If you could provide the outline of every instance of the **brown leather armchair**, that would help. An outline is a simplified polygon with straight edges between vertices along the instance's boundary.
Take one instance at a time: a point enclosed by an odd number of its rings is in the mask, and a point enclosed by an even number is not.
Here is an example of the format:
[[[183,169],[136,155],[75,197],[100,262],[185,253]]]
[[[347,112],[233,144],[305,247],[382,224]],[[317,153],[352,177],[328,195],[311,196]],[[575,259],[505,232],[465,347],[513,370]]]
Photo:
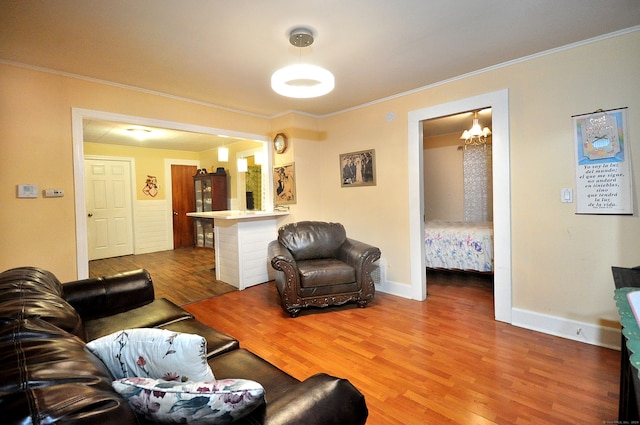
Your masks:
[[[381,254],[380,250],[376,247],[348,238],[342,224],[311,221],[303,221],[282,226],[278,231],[278,239],[269,243],[268,252],[271,263],[276,272],[276,286],[280,296],[283,308],[293,317],[297,317],[303,307],[324,307],[344,304],[348,302],[357,302],[360,307],[364,307],[374,297],[375,287],[371,275],[372,263],[378,260]]]

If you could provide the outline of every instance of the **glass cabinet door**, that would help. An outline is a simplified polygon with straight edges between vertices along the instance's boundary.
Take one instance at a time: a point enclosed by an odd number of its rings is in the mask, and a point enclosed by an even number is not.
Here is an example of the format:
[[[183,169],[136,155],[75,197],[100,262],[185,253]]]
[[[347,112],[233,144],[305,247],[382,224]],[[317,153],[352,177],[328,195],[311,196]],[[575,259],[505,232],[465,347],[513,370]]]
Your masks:
[[[212,184],[211,179],[204,179],[201,181],[202,187],[203,211],[208,212],[212,211]]]
[[[203,207],[202,186],[202,181],[197,179],[194,181],[195,199],[195,211],[198,212],[203,212]]]
[[[222,210],[226,209],[228,204],[227,195],[227,178],[224,173],[220,174],[207,174],[194,176],[195,208],[195,212],[208,212]],[[214,248],[213,218],[194,218],[193,222],[194,226],[194,243],[196,247]]]

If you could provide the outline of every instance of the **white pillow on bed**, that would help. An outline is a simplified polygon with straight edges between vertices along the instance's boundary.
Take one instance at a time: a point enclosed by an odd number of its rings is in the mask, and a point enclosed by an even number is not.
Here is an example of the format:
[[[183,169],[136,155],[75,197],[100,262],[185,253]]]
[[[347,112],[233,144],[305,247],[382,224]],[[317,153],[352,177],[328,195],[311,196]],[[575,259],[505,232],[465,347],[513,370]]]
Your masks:
[[[175,332],[163,329],[147,328],[138,328],[122,330],[89,342],[86,347],[104,362],[115,380],[130,377],[145,377],[170,381],[211,381],[215,379],[206,357],[207,345],[206,339],[198,335]]]

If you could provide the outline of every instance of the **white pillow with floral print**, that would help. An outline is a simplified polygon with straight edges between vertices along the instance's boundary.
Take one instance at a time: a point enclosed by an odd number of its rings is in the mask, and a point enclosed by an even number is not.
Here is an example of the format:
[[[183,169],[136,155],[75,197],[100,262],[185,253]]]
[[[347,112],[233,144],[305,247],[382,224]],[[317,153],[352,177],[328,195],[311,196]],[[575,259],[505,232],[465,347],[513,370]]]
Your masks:
[[[183,383],[136,377],[117,380],[112,383],[113,388],[128,401],[133,410],[151,421],[163,423],[216,424],[228,424],[248,414],[264,402],[264,388],[257,382],[241,379],[227,379],[210,382],[191,382]]]
[[[145,377],[170,381],[211,381],[215,379],[206,357],[207,349],[206,339],[198,335],[174,332],[169,330],[149,328],[138,328],[122,330],[89,342],[86,347],[102,360],[115,379],[131,377]]]

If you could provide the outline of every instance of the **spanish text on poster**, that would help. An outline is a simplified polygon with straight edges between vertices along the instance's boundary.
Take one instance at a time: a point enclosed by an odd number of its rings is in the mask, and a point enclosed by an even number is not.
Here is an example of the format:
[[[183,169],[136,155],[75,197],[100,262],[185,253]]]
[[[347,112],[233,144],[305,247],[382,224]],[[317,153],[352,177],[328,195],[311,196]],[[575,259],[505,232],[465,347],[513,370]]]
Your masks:
[[[632,184],[630,164],[630,144],[627,138],[626,123],[626,108],[614,110],[599,111],[589,114],[574,116],[574,132],[576,151],[576,213],[581,214],[633,214],[632,191]]]

